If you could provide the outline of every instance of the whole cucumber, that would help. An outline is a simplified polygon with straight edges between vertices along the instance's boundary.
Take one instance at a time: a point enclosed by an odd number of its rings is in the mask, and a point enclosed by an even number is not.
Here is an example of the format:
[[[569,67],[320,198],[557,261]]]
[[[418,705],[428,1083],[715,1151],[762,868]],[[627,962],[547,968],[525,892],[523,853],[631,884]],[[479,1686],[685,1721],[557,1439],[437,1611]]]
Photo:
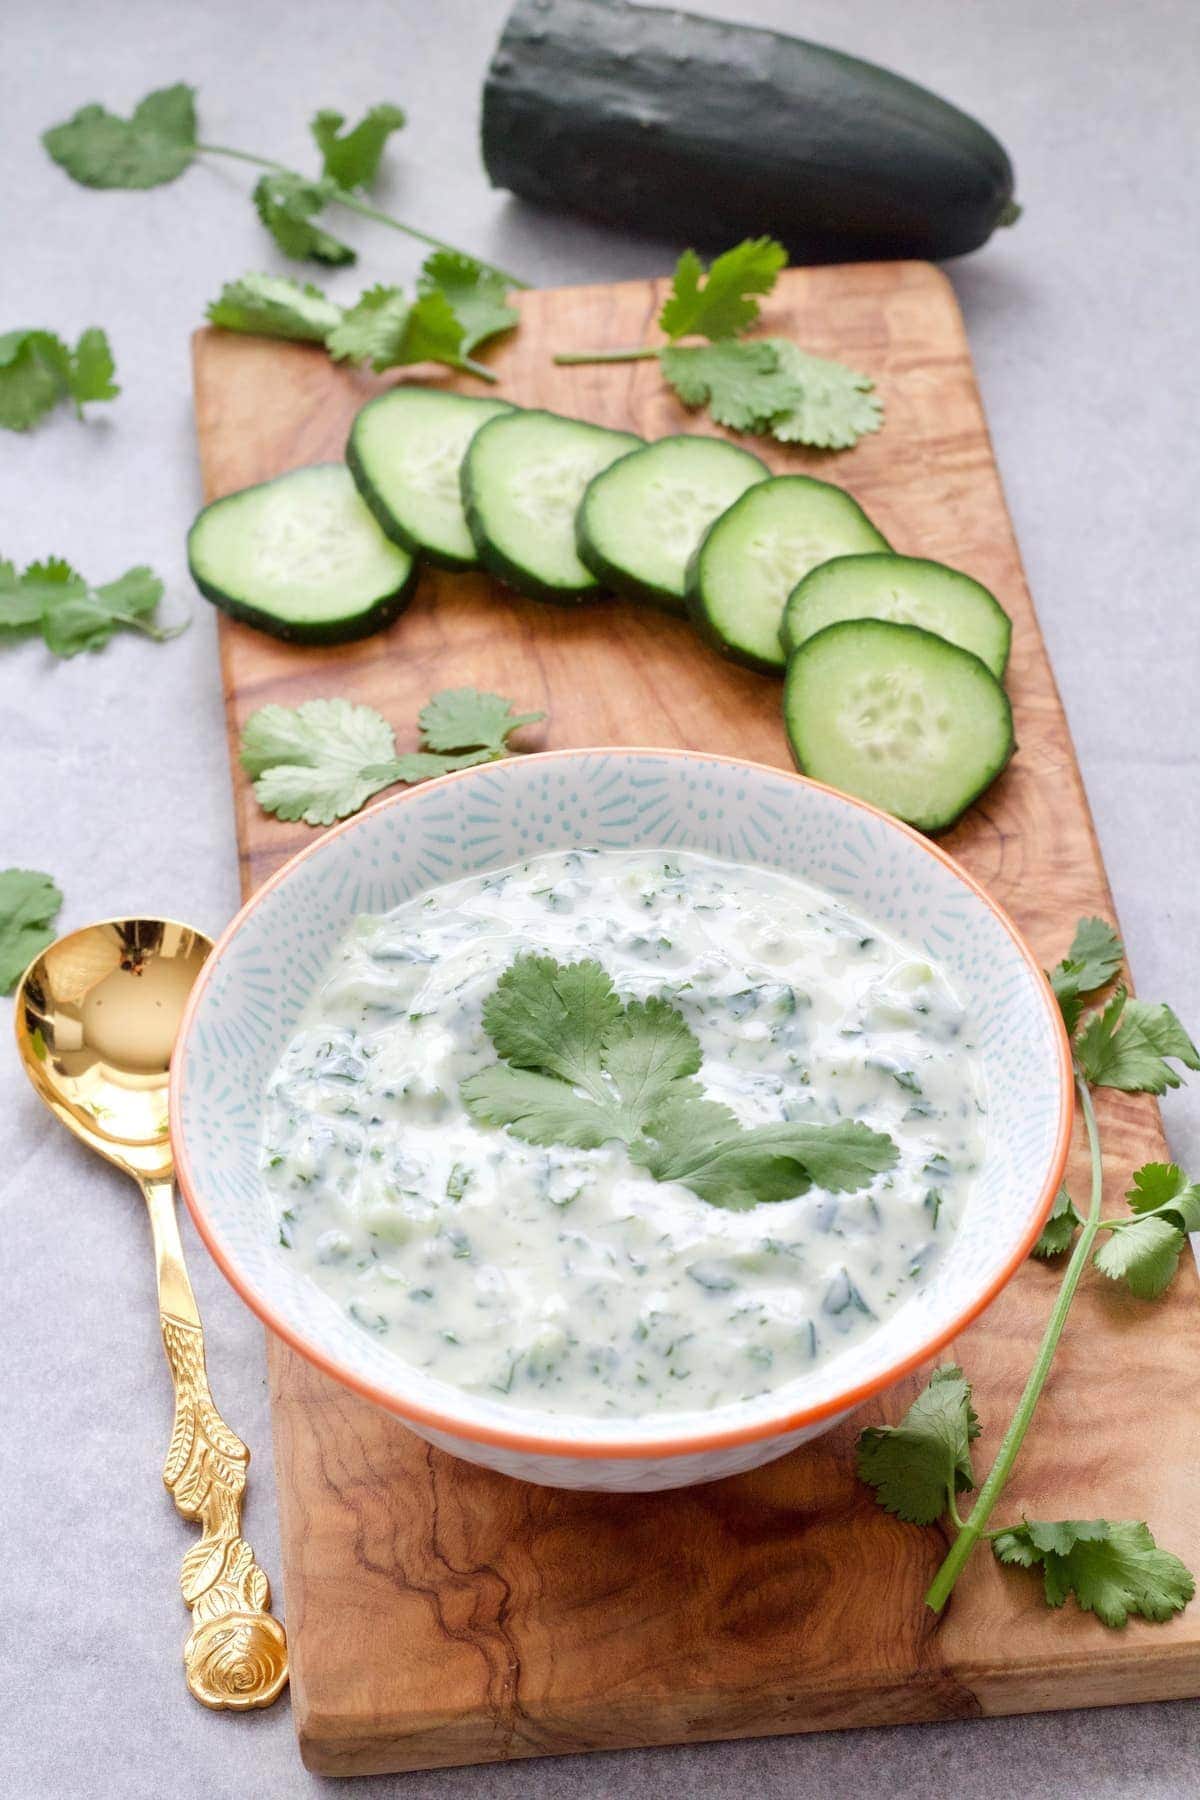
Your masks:
[[[862,60],[779,33],[615,0],[516,0],[489,67],[483,94],[481,148],[492,185],[560,210],[572,210],[683,244],[722,248],[743,237],[768,233],[784,241],[794,262],[952,257],[981,246],[997,226],[1015,221],[1012,165],[1001,143],[977,121],[918,85]]]

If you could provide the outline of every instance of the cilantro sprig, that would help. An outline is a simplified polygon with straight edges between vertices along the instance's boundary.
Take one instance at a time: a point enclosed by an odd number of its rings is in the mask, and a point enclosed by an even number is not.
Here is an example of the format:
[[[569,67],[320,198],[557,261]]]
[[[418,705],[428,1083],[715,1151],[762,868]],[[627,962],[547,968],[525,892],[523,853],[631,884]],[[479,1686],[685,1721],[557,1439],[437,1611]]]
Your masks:
[[[262,808],[281,819],[320,827],[352,814],[383,789],[396,784],[412,784],[455,770],[494,760],[508,753],[510,736],[521,727],[542,720],[543,712],[515,714],[508,699],[465,687],[436,693],[419,714],[422,749],[397,755],[393,727],[375,709],[339,698],[309,700],[292,709],[270,704],[251,714],[243,730],[239,761],[253,781],[255,796]]]
[[[82,332],[73,349],[54,332],[41,329],[19,329],[0,334],[0,427],[24,432],[66,399],[74,404],[77,416],[82,419],[84,404],[114,399],[121,391],[114,381],[115,365],[106,333],[95,326]]]
[[[960,1515],[957,1496],[976,1487],[970,1444],[979,1433],[970,1384],[958,1367],[941,1368],[898,1425],[869,1427],[858,1438],[857,1472],[887,1510],[914,1524],[929,1525],[945,1516],[954,1540],[925,1597],[934,1612],[943,1609],[963,1567],[980,1541],[988,1541],[1001,1565],[1041,1569],[1046,1604],[1060,1608],[1070,1594],[1109,1627],[1121,1628],[1132,1614],[1160,1622],[1182,1609],[1195,1594],[1195,1578],[1175,1555],[1158,1547],[1145,1521],[1034,1520],[988,1530],[989,1518],[1008,1480],[1041,1396],[1079,1282],[1089,1265],[1139,1299],[1154,1300],[1168,1288],[1190,1232],[1200,1230],[1200,1188],[1174,1163],[1146,1163],[1133,1175],[1124,1216],[1102,1217],[1103,1169],[1092,1087],[1159,1094],[1182,1080],[1175,1066],[1200,1069],[1200,1054],[1169,1007],[1131,1000],[1122,986],[1088,1015],[1085,1007],[1121,974],[1124,948],[1112,927],[1097,918],[1080,920],[1070,950],[1048,975],[1072,1041],[1076,1083],[1091,1156],[1091,1195],[1086,1214],[1061,1189],[1032,1254],[1047,1260],[1072,1252],[1032,1370],[993,1464],[965,1521]]]
[[[470,354],[481,343],[516,324],[519,314],[507,304],[505,283],[485,267],[458,253],[437,252],[424,261],[414,299],[409,301],[400,287],[378,285],[365,291],[355,305],[345,309],[329,299],[318,287],[275,276],[250,274],[228,284],[206,310],[210,322],[224,329],[289,340],[322,343],[334,358],[368,365],[375,371],[432,360],[495,382],[495,374]]]
[[[61,907],[63,896],[51,877],[39,871],[12,868],[0,872],[0,993],[11,993],[28,964],[53,941],[55,920]]]
[[[450,244],[370,204],[362,195],[374,185],[388,139],[406,123],[402,108],[388,101],[372,106],[359,122],[345,131],[345,116],[329,108],[319,110],[310,121],[310,132],[321,160],[320,174],[307,175],[241,148],[203,142],[199,139],[194,89],[184,82],[149,93],[126,119],[93,102],[43,134],[42,142],[49,155],[75,182],[97,189],[146,189],[175,181],[201,156],[225,156],[263,169],[252,197],[261,221],[286,256],[338,265],[355,262],[356,251],[329,232],[321,221],[326,209],[334,205],[403,233],[436,250],[458,254]],[[508,287],[523,287],[525,282],[492,264],[481,264]]]
[[[671,290],[657,321],[668,341],[665,345],[556,354],[555,364],[568,365],[657,359],[664,377],[687,408],[707,407],[714,421],[737,432],[773,435],[778,441],[834,450],[853,447],[860,437],[881,428],[884,413],[870,377],[835,361],[817,356],[782,337],[741,340],[741,335],[759,319],[759,297],[769,294],[788,259],[783,245],[768,237],[747,240],[718,256],[707,271],[693,250],[685,251],[676,265]],[[709,339],[699,346],[680,343],[685,336]]]
[[[680,1182],[713,1206],[738,1210],[799,1195],[814,1182],[829,1190],[859,1189],[896,1163],[897,1149],[890,1138],[849,1119],[829,1126],[794,1123],[745,1127],[725,1104],[707,1098],[695,1077],[701,1066],[701,1046],[679,1010],[658,996],[621,1003],[608,972],[593,958],[563,965],[548,955],[523,954],[502,974],[483,1008],[483,1024],[500,1060],[466,1079],[459,1090],[468,1111],[481,1123],[504,1128],[526,1142],[594,1149],[614,1140],[625,1143],[631,1159],[658,1180]]]
[[[186,630],[189,620],[169,628],[157,623],[157,609],[164,592],[163,581],[144,565],[134,566],[113,581],[95,587],[63,559],[49,558],[18,571],[14,564],[0,558],[0,646],[39,632],[51,653],[64,658],[103,648],[119,628],[131,629],[162,643]]]

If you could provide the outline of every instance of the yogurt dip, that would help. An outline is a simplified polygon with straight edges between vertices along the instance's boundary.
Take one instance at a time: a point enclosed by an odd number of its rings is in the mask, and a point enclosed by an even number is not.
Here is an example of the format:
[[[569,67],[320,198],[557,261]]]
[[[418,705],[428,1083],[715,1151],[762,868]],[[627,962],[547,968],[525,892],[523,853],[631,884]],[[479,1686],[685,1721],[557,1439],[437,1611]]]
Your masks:
[[[943,972],[812,885],[779,873],[691,852],[584,850],[558,852],[426,892],[385,915],[358,919],[268,1082],[261,1159],[282,1247],[336,1303],[411,1365],[444,1382],[539,1412],[628,1418],[712,1409],[783,1387],[878,1327],[926,1278],[954,1231],[983,1158],[986,1117],[982,1070],[970,1023]],[[482,1023],[482,1006],[516,956],[530,951],[603,963],[623,1000],[659,996],[678,1008],[702,1045],[701,1086],[746,1124],[856,1119],[894,1139],[899,1160],[857,1193],[830,1193],[815,1186],[791,1199],[727,1212],[677,1182],[656,1182],[616,1141],[591,1151],[533,1145],[471,1119],[458,1085],[497,1057]]]

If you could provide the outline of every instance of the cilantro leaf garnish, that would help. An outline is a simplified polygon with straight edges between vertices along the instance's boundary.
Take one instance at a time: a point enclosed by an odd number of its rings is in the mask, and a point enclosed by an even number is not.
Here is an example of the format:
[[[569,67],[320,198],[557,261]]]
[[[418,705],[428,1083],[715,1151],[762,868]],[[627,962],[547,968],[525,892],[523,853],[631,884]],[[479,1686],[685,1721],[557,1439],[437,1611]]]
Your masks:
[[[861,1479],[875,1489],[880,1504],[889,1512],[915,1524],[930,1524],[947,1510],[950,1495],[971,1490],[975,1485],[970,1446],[981,1430],[971,1402],[971,1386],[957,1365],[939,1368],[898,1425],[869,1427],[859,1436],[856,1468]]]
[[[1113,1281],[1123,1280],[1138,1298],[1156,1299],[1172,1281],[1189,1232],[1200,1230],[1200,1191],[1176,1164],[1148,1163],[1135,1173],[1127,1198],[1133,1217],[1128,1220],[1103,1220],[1100,1227],[1110,1234],[1095,1254],[1095,1266]]]
[[[210,303],[205,312],[210,323],[228,330],[295,341],[325,342],[328,334],[340,324],[344,311],[312,283],[301,284],[288,278],[263,274],[250,274],[224,285],[218,299]]]
[[[519,726],[541,720],[543,713],[515,715],[504,698],[460,688],[434,696],[421,715],[425,748],[397,756],[393,729],[377,710],[339,698],[309,700],[292,709],[271,704],[251,714],[243,730],[239,759],[252,780],[259,805],[283,820],[323,826],[357,811],[371,796],[396,783],[409,784],[503,756],[508,750],[507,739]],[[432,737],[425,725],[427,715],[435,722]]]
[[[150,93],[140,102],[129,119],[123,119],[97,104],[86,105],[67,121],[44,132],[42,142],[49,154],[74,180],[89,187],[107,189],[145,189],[173,181],[187,169],[197,152],[194,89],[182,83]]]
[[[1076,1231],[1084,1222],[1064,1185],[1059,1190],[1045,1224],[1030,1254],[1038,1259],[1050,1259],[1061,1254],[1070,1247]]]
[[[658,355],[663,374],[685,406],[694,409],[707,405],[713,421],[739,432],[764,432],[775,417],[793,412],[804,400],[800,385],[782,370],[777,352],[769,341],[757,340],[744,343],[722,343],[698,347],[665,346]]]
[[[756,297],[769,294],[787,261],[786,247],[768,236],[746,240],[715,258],[706,275],[700,259],[690,248],[680,256],[673,276],[672,292],[660,312],[659,326],[670,339],[696,334],[716,341],[735,337],[754,323],[760,313]]]
[[[694,408],[707,404],[714,421],[739,432],[770,433],[781,441],[835,449],[852,447],[863,434],[880,429],[883,412],[869,377],[834,361],[810,355],[785,339],[771,338],[694,347],[666,346],[658,354],[663,373],[685,406]]]
[[[1092,1085],[1158,1093],[1182,1080],[1171,1062],[1200,1068],[1200,1055],[1170,1007],[1133,1000],[1122,986],[1079,1027],[1084,1001],[1118,976],[1125,952],[1115,931],[1101,919],[1080,919],[1069,952],[1047,976],[1073,1038],[1075,1078],[1091,1159],[1090,1202],[1082,1215],[1062,1188],[1032,1254],[1048,1258],[1070,1251],[1059,1296],[1044,1330],[1037,1356],[991,1469],[966,1520],[959,1517],[954,1495],[965,1466],[952,1460],[953,1437],[943,1418],[949,1396],[936,1392],[941,1370],[898,1428],[871,1427],[859,1437],[859,1474],[876,1489],[882,1505],[919,1524],[946,1517],[953,1539],[924,1597],[930,1609],[941,1612],[973,1551],[986,1536],[1002,1563],[1042,1567],[1047,1604],[1060,1607],[1069,1593],[1111,1627],[1121,1627],[1131,1613],[1163,1621],[1193,1598],[1194,1578],[1176,1557],[1158,1549],[1145,1525],[1134,1521],[1027,1521],[1011,1528],[985,1529],[1035,1414],[1077,1288],[1089,1263],[1110,1280],[1123,1282],[1134,1295],[1151,1301],[1163,1293],[1177,1271],[1189,1232],[1200,1230],[1200,1188],[1174,1163],[1147,1162],[1132,1176],[1126,1218],[1103,1217],[1104,1165]]]
[[[180,634],[188,622],[172,628],[159,626],[154,618],[163,593],[163,583],[150,569],[138,565],[111,582],[94,588],[64,560],[54,558],[30,565],[20,574],[12,563],[0,561],[0,641],[39,629],[48,648],[59,657],[70,657],[81,651],[102,649],[119,627],[133,628],[160,642]]]
[[[54,940],[53,925],[62,904],[62,894],[51,878],[44,873],[13,868],[0,872],[0,993],[10,993],[31,961]]]
[[[466,1079],[459,1090],[469,1112],[481,1122],[505,1128],[526,1142],[596,1148],[609,1141],[624,1141],[631,1158],[661,1181],[679,1181],[712,1205],[740,1208],[793,1197],[815,1181],[831,1189],[860,1188],[895,1162],[897,1152],[891,1140],[849,1120],[830,1126],[790,1124],[746,1128],[729,1108],[705,1097],[694,1077],[702,1063],[699,1043],[679,1010],[657,996],[621,1003],[605,968],[593,959],[565,965],[548,956],[517,956],[484,1006],[483,1024],[501,1060]]]
[[[16,330],[0,335],[0,427],[25,431],[63,400],[73,400],[78,416],[83,418],[83,403],[113,399],[120,391],[113,381],[115,366],[105,332],[95,327],[83,331],[73,351],[57,334],[38,329]]]
[[[1103,1008],[1091,1014],[1076,1039],[1075,1056],[1085,1076],[1093,1085],[1114,1088],[1127,1092],[1148,1092],[1159,1095],[1182,1084],[1182,1077],[1171,1066],[1170,1058],[1191,1070],[1200,1070],[1200,1053],[1169,1006],[1162,1003],[1149,1003],[1130,997],[1122,985]]]
[[[326,346],[335,360],[350,360],[368,364],[377,371],[414,359],[404,354],[405,333],[412,308],[401,289],[379,284],[363,292],[356,304],[347,309],[326,337]]]
[[[781,375],[793,378],[800,391],[800,399],[789,408],[774,415],[770,421],[770,433],[781,442],[792,442],[823,449],[851,449],[861,437],[881,429],[884,413],[870,377],[837,361],[813,355],[785,338],[762,339],[776,350]]]
[[[339,136],[346,121],[344,114],[332,109],[321,109],[310,122],[310,130],[322,157],[322,174],[328,179],[347,190],[370,188],[376,177],[384,149],[391,134],[405,125],[407,117],[400,107],[388,102],[373,105],[355,127]]]
[[[1073,1033],[1081,1015],[1084,997],[1107,985],[1119,972],[1124,960],[1124,947],[1117,933],[1107,922],[1094,917],[1079,920],[1069,952],[1049,973],[1049,980],[1063,1012],[1069,1032]]]
[[[516,309],[507,304],[506,294],[510,285],[495,271],[479,263],[476,259],[457,252],[435,251],[424,262],[417,281],[418,295],[442,294],[462,332],[458,353],[466,359],[479,344],[517,324],[519,319]]]
[[[242,148],[198,142],[194,90],[183,83],[148,94],[127,120],[94,103],[43,134],[43,147],[74,181],[96,188],[147,188],[175,180],[198,156],[227,156],[266,170],[253,195],[261,218],[286,254],[338,265],[355,261],[355,251],[314,222],[327,205],[335,204],[386,225],[444,253],[457,254],[450,245],[364,201],[360,192],[374,182],[388,137],[405,122],[401,109],[390,102],[373,106],[359,123],[343,134],[344,115],[331,109],[321,109],[309,123],[323,162],[320,176],[311,177]],[[493,265],[482,265],[503,284],[517,288],[526,284]]]
[[[323,229],[315,220],[338,194],[337,185],[325,180],[313,180],[285,170],[264,174],[254,188],[253,198],[260,220],[286,255],[298,260],[315,260],[331,266],[342,266],[356,262],[356,253],[352,247]]]
[[[1145,1522],[1098,1520],[1028,1521],[995,1535],[992,1548],[999,1562],[1031,1568],[1041,1565],[1046,1603],[1058,1609],[1072,1592],[1081,1610],[1093,1612],[1110,1628],[1123,1628],[1131,1614],[1161,1623],[1183,1608],[1194,1595],[1196,1582],[1178,1557],[1158,1548]]]

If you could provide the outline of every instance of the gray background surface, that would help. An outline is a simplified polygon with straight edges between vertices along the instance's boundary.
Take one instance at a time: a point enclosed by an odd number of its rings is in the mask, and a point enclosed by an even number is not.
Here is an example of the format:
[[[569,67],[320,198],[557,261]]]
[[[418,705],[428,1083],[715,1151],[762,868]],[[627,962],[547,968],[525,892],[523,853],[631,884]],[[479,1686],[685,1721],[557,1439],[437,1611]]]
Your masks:
[[[223,0],[169,7],[150,0],[9,0],[3,29],[5,191],[0,326],[108,327],[124,392],[81,427],[64,413],[25,438],[0,433],[1,552],[22,561],[57,551],[101,581],[142,560],[167,576],[171,610],[195,606],[191,632],[166,648],[129,638],[65,665],[26,644],[0,660],[0,863],[50,869],[65,890],[64,928],[111,913],[163,911],[218,931],[237,906],[234,843],[213,615],[188,592],[182,538],[200,499],[189,390],[188,334],[224,278],[278,266],[249,204],[250,171],[211,162],[155,193],[106,195],[75,188],[39,150],[38,132],[93,98],[125,111],[148,89],[183,78],[199,86],[202,135],[310,166],[305,121],[320,104],[355,114],[383,96],[407,106],[411,125],[394,145],[382,204],[544,284],[663,273],[681,245],[637,240],[525,209],[488,190],[475,150],[479,84],[505,0],[353,0],[337,7]],[[1010,0],[1006,3],[726,0],[711,11],[800,31],[912,74],[988,121],[1012,151],[1025,218],[981,253],[952,267],[1028,572],[1062,687],[1140,988],[1200,1020],[1200,859],[1195,704],[1198,680],[1195,381],[1198,22],[1190,0]],[[175,1577],[192,1530],[176,1518],[157,1480],[171,1414],[152,1301],[148,1242],[136,1191],[52,1129],[5,1051],[0,1060],[5,1525],[0,1580],[0,1786],[16,1800],[304,1795],[323,1786],[299,1767],[286,1703],[248,1718],[206,1714],[186,1697],[176,1661],[187,1628]],[[573,1759],[360,1782],[357,1793],[442,1796],[709,1795],[1176,1795],[1195,1789],[1200,1730],[1195,1707],[1174,1705]],[[269,1571],[278,1572],[262,1336],[186,1230],[219,1402],[255,1451],[247,1531]],[[337,297],[416,273],[417,249],[380,227],[347,223],[362,262],[327,283]],[[1200,1165],[1200,1112],[1192,1096],[1165,1105],[1175,1153]]]

